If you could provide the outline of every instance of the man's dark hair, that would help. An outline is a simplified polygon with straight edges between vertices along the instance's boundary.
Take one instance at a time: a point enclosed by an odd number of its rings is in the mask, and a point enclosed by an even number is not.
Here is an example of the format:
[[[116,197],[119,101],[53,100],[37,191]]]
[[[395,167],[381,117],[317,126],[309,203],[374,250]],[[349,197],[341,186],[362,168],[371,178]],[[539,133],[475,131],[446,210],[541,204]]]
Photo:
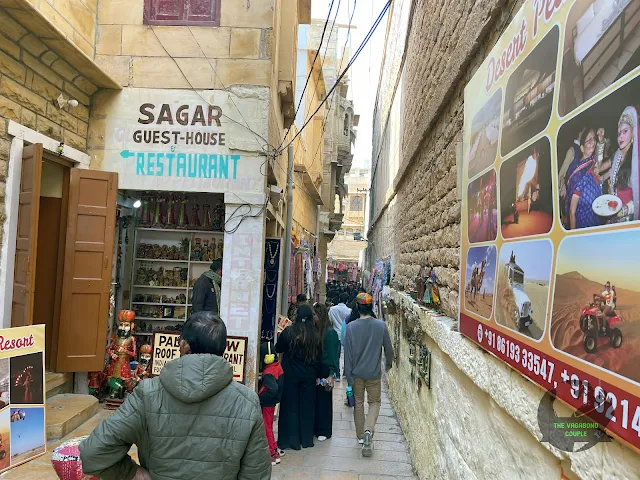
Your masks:
[[[189,344],[192,353],[197,354],[211,354],[219,356],[223,356],[226,348],[227,334],[226,325],[220,317],[212,312],[206,311],[202,311],[193,314],[184,325],[181,334],[181,338]]]
[[[357,309],[361,316],[364,315],[374,316],[373,313],[373,305],[371,304],[357,304]]]
[[[340,302],[341,303],[345,304],[349,302],[350,296],[348,293],[342,293],[339,298]]]
[[[222,269],[223,263],[222,257],[213,261],[210,267],[211,270],[215,272],[216,272],[221,269]]]
[[[307,298],[305,294],[298,294],[296,298],[296,302],[299,303],[303,303],[307,302]]]

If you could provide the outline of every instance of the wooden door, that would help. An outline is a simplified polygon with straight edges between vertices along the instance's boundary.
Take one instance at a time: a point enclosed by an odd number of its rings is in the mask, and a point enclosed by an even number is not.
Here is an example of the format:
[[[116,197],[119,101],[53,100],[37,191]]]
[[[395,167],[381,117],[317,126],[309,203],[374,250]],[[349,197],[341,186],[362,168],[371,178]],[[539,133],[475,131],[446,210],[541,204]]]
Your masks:
[[[78,169],[71,169],[69,197],[61,309],[56,370],[60,372],[81,372],[103,370],[109,314],[109,297],[111,280],[114,234],[116,218],[117,173]]]
[[[43,148],[42,144],[34,144],[24,148],[23,155],[19,196],[18,221],[14,273],[11,326],[15,327],[31,325],[33,321],[35,281],[36,254],[38,237],[38,227],[42,165]]]

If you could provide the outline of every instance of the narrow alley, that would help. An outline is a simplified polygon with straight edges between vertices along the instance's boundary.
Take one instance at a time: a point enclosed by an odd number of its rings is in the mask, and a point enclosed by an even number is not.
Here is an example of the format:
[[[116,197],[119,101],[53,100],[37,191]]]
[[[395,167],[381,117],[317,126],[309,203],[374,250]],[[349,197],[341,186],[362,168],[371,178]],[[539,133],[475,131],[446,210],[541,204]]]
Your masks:
[[[374,441],[374,454],[372,458],[361,458],[361,447],[355,439],[353,416],[353,409],[344,405],[346,380],[335,384],[334,397],[333,437],[325,442],[315,442],[314,448],[287,452],[280,465],[273,467],[272,474],[273,480],[408,480],[415,480],[407,444],[389,399],[387,385],[383,384],[382,403]],[[109,417],[110,411],[101,408],[97,414],[62,440],[53,441],[48,443],[46,454],[28,463],[7,472],[0,476],[4,480],[59,480],[51,465],[51,453],[58,445],[70,439],[89,434],[103,419]],[[132,455],[137,462],[135,445],[132,449]]]

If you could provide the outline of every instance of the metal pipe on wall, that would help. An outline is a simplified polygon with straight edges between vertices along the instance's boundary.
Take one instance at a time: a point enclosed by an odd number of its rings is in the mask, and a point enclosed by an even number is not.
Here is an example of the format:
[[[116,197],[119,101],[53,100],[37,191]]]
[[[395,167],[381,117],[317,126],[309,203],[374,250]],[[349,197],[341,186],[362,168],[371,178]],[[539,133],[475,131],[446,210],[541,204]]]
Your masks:
[[[293,214],[294,192],[294,152],[293,145],[289,145],[287,149],[288,160],[287,177],[287,217],[286,228],[283,246],[283,278],[288,280],[283,283],[281,301],[281,309],[282,315],[287,316],[289,307],[288,295],[290,278],[289,279],[291,248]]]

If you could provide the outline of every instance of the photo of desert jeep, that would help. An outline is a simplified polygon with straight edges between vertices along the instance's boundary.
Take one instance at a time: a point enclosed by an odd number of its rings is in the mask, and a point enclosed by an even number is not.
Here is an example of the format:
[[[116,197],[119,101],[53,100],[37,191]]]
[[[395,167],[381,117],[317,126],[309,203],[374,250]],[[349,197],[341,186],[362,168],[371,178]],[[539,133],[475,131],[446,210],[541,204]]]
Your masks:
[[[512,292],[515,303],[512,307],[512,312],[513,320],[517,328],[521,330],[528,327],[533,322],[532,318],[533,310],[531,301],[529,297],[525,292],[524,287],[524,272],[521,267],[516,264],[514,255],[512,255],[509,263],[506,265],[509,289]]]

